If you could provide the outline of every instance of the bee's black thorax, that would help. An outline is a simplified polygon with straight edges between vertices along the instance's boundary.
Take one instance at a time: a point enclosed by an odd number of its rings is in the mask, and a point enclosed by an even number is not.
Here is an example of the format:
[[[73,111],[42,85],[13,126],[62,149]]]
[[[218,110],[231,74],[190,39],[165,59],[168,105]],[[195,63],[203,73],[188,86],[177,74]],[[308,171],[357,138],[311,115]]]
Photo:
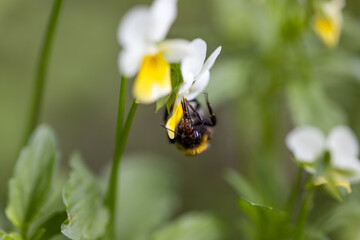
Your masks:
[[[175,141],[182,145],[185,148],[193,148],[201,144],[202,139],[203,135],[207,133],[207,128],[205,127],[201,124],[195,125],[191,120],[187,119],[181,121],[177,128],[177,133],[175,137]]]

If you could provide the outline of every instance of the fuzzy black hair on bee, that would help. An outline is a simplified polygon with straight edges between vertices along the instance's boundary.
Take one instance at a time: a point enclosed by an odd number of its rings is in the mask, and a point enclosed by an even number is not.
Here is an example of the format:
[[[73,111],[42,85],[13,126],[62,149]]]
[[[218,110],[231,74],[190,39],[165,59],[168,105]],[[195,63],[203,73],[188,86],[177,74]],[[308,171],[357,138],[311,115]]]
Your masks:
[[[196,155],[201,153],[209,147],[209,143],[208,143],[212,136],[213,132],[213,128],[216,124],[216,117],[209,102],[207,93],[205,94],[206,98],[206,103],[209,113],[209,118],[205,118],[202,112],[200,103],[195,100],[189,102],[184,97],[181,101],[181,104],[183,115],[179,123],[174,132],[174,139],[169,139],[171,143],[175,143],[178,148],[183,152],[188,155]],[[166,110],[165,116],[165,120],[168,120],[168,114]],[[168,131],[172,131],[164,126]]]

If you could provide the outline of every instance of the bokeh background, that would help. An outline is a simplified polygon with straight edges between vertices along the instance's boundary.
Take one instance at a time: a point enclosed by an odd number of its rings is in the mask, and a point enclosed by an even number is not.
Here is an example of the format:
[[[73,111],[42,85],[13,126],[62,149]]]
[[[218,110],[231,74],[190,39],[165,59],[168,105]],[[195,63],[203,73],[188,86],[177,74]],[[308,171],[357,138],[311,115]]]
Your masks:
[[[143,105],[139,106],[128,140],[124,162],[141,161],[140,166],[148,166],[150,178],[157,174],[164,176],[149,189],[166,181],[173,182],[175,187],[169,190],[174,198],[168,209],[164,209],[164,219],[171,219],[191,211],[210,212],[218,218],[226,232],[226,239],[248,239],[244,227],[246,218],[237,205],[238,194],[235,187],[239,177],[245,177],[260,194],[262,203],[282,208],[295,177],[296,167],[284,145],[284,139],[288,131],[297,124],[312,124],[326,131],[338,124],[348,124],[360,137],[360,2],[354,0],[346,2],[342,35],[338,47],[331,49],[325,46],[312,30],[312,11],[307,0],[178,0],[178,17],[170,31],[168,38],[185,38],[191,40],[198,37],[205,39],[208,44],[208,54],[221,44],[223,49],[211,73],[211,79],[207,91],[219,122],[209,150],[198,156],[187,157],[169,143],[165,131],[160,125],[163,121],[163,110],[155,114],[155,105]],[[152,1],[126,0],[65,0],[61,14],[51,57],[41,117],[41,121],[50,124],[58,134],[62,152],[62,168],[65,176],[68,168],[67,161],[72,152],[80,151],[87,164],[99,175],[109,166],[112,155],[120,75],[118,71],[117,60],[120,49],[116,39],[118,25],[124,13],[133,6],[141,3],[149,5]],[[20,148],[38,55],[52,4],[50,0],[0,0],[0,209],[4,209],[6,202],[7,182],[10,177]],[[332,225],[321,218],[329,219],[337,213],[330,212],[331,207],[340,205],[320,190],[316,201],[330,207],[319,214],[314,213],[314,226],[337,239],[357,239],[359,232],[354,224],[360,223],[360,200],[356,185],[353,193],[341,206],[344,210],[335,209],[342,214],[350,213],[343,218],[351,221]],[[145,173],[134,180],[141,187]],[[7,224],[1,211],[0,224]],[[132,81],[128,81],[128,92],[131,93]],[[132,96],[128,94],[127,102],[131,103]],[[144,192],[134,198],[146,197]],[[324,218],[325,211],[329,216]]]

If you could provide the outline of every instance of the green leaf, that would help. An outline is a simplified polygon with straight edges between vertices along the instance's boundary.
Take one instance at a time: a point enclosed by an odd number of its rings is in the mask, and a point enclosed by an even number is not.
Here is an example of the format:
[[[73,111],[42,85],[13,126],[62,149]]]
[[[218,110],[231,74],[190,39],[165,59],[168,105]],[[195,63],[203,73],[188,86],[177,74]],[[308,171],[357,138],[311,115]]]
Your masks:
[[[32,240],[46,240],[50,239],[54,236],[61,234],[61,225],[66,217],[67,219],[67,214],[65,210],[63,211],[57,212],[55,213],[47,219],[41,224],[30,238]]]
[[[179,63],[174,63],[172,64],[171,65],[171,77],[172,87],[173,89],[179,86],[183,81],[182,75]]]
[[[203,213],[189,213],[170,223],[166,225],[159,230],[154,233],[151,240],[188,240],[192,239],[201,240],[219,240],[224,239],[223,233],[222,226],[218,220],[213,216],[209,214]]]
[[[251,184],[250,182],[245,179],[242,175],[234,170],[230,169],[226,172],[226,180],[230,183],[240,196],[253,201],[259,202],[262,201],[260,195],[256,190]]]
[[[26,233],[30,224],[41,217],[45,217],[52,213],[50,207],[54,201],[55,189],[55,175],[59,161],[59,154],[57,148],[57,144],[54,132],[47,125],[40,125],[35,131],[31,137],[27,146],[22,149],[20,156],[15,167],[14,175],[9,184],[9,201],[6,210],[6,214],[12,223]]]
[[[176,99],[177,94],[179,89],[179,86],[178,86],[174,88],[171,94],[168,99],[167,104],[166,102],[167,107],[167,111],[170,115],[171,109]]]
[[[334,126],[346,123],[345,115],[342,109],[340,108],[326,96],[322,87],[318,82],[312,81],[305,82],[301,81],[293,81],[289,86],[287,90],[287,96],[289,100],[291,110],[294,121],[297,125],[311,125],[319,127],[326,131],[330,130]]]
[[[119,205],[117,212],[117,234],[116,239],[137,240],[148,240],[152,230],[159,226],[171,217],[177,209],[179,203],[177,174],[176,170],[169,165],[167,160],[159,156],[150,154],[138,154],[136,155],[126,156],[123,160],[121,168],[120,181],[118,193]]]
[[[155,112],[157,112],[166,104],[167,104],[168,101],[171,95],[170,93],[169,95],[167,95],[158,99],[156,103],[156,108]]]
[[[68,219],[63,223],[61,232],[67,237],[74,240],[89,240],[96,239],[104,235],[109,218],[109,214],[103,203],[103,197],[100,188],[99,180],[95,178],[83,164],[81,158],[77,153],[71,157],[70,164],[72,169],[69,180],[64,189],[63,200],[68,212]]]
[[[0,230],[0,240],[23,240],[23,239],[18,233],[14,233],[14,232],[8,234]]]
[[[289,217],[287,213],[273,208],[271,207],[259,205],[249,201],[243,198],[239,198],[239,204],[240,208],[248,215],[255,225],[254,227],[257,229],[257,239],[288,239],[289,236],[291,236],[292,229],[289,221]]]
[[[158,100],[156,103],[156,108],[155,112],[158,112],[166,103],[167,109],[167,111],[170,115],[170,111],[173,104],[176,98],[179,88],[179,86],[178,86],[174,88],[170,94],[163,97],[159,99]]]
[[[155,112],[158,112],[166,103],[168,113],[170,113],[171,106],[175,99],[180,85],[183,81],[181,72],[180,65],[179,63],[174,63],[172,64],[171,65],[171,76],[172,88],[172,92],[169,94],[157,100],[156,104],[156,108]]]

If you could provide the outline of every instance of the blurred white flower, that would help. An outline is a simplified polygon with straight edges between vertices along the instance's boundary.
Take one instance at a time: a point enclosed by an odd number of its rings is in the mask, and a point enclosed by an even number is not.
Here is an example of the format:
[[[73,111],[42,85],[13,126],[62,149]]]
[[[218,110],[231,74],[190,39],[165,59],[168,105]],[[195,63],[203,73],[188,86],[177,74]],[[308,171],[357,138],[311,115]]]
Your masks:
[[[304,165],[306,170],[316,176],[314,183],[317,184],[323,184],[328,182],[327,178],[324,174],[329,172],[336,185],[344,186],[348,192],[351,192],[350,182],[355,182],[360,180],[360,170],[359,151],[359,147],[357,139],[353,132],[346,126],[338,126],[332,129],[327,137],[317,128],[310,126],[302,126],[296,128],[287,135],[286,140],[286,144],[289,149],[294,155],[296,160]],[[320,161],[326,161],[327,152],[330,156],[329,163],[323,162],[320,164],[316,164]],[[321,170],[318,166],[322,166]]]
[[[126,14],[119,27],[118,34],[118,42],[122,45],[123,49],[119,56],[119,69],[126,77],[134,77],[138,72],[133,88],[133,94],[137,101],[141,103],[151,103],[156,101],[157,99],[170,93],[172,89],[169,62],[179,62],[187,55],[189,42],[182,39],[164,40],[169,30],[177,15],[177,0],[154,0],[153,4],[149,7],[145,6],[138,6],[133,8]]]
[[[330,47],[335,47],[338,43],[342,27],[342,10],[345,5],[345,0],[330,0],[322,3],[319,8],[314,17],[314,27],[315,31],[325,44]]]
[[[166,124],[166,128],[169,129],[168,132],[169,138],[174,139],[174,132],[181,119],[183,115],[183,110],[181,105],[181,101],[184,97],[188,102],[194,99],[207,87],[210,77],[210,70],[219,54],[221,50],[221,46],[218,47],[209,57],[205,62],[207,47],[206,42],[199,38],[192,41],[189,46],[189,53],[181,62],[181,73],[183,78],[183,82],[179,89],[178,94],[175,100],[173,112],[171,116],[168,120]]]

